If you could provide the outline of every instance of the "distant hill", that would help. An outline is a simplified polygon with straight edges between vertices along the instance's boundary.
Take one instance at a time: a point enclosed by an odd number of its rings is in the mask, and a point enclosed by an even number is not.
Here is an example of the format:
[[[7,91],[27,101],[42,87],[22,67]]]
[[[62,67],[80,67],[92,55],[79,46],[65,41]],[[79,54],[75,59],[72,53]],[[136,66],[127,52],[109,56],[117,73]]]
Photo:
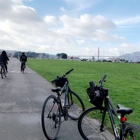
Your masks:
[[[134,52],[132,53],[128,53],[120,56],[120,58],[133,62],[138,62],[139,61],[140,63],[140,52]]]

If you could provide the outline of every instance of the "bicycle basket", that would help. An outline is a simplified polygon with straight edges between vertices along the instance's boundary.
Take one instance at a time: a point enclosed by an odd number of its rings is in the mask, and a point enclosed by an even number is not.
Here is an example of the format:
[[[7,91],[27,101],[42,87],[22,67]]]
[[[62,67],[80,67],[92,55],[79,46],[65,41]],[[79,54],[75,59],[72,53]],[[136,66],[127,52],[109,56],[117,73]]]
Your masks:
[[[59,87],[63,87],[65,83],[66,81],[67,83],[67,78],[63,77],[59,77],[59,78],[55,80],[55,86]]]
[[[88,83],[91,85],[89,86],[91,87],[87,88],[87,93],[90,99],[89,98],[90,103],[91,103],[97,107],[102,107],[104,96],[104,95],[103,91],[99,89],[95,86],[93,82]]]

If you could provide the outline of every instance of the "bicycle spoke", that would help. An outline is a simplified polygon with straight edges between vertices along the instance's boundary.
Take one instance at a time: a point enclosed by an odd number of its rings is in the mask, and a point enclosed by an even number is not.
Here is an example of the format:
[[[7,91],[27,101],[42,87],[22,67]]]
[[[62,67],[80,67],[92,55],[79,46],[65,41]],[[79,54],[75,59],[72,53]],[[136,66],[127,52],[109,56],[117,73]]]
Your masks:
[[[125,135],[124,138],[125,136],[124,140],[140,140],[140,127],[134,124],[128,124],[125,129]]]
[[[85,110],[84,105],[82,101],[78,95],[72,91],[69,93],[72,97],[71,99],[71,96],[69,100],[71,101],[69,101],[70,105],[70,109],[68,111],[68,115],[71,119],[76,120],[78,120],[79,117],[84,110],[84,108]]]
[[[59,111],[59,106],[56,100],[55,96],[51,95],[53,96],[49,96],[44,103],[42,113],[42,123],[43,131],[45,135],[48,139],[55,139],[57,137],[61,123],[61,117]]]
[[[108,140],[109,137],[109,140],[114,140],[114,136],[110,134],[108,130],[105,127],[104,130],[106,130],[102,132],[100,129],[101,123],[102,114],[100,110],[96,108],[90,108],[86,110],[81,114],[81,115],[78,121],[78,129],[80,133],[83,138],[83,139],[88,140]]]

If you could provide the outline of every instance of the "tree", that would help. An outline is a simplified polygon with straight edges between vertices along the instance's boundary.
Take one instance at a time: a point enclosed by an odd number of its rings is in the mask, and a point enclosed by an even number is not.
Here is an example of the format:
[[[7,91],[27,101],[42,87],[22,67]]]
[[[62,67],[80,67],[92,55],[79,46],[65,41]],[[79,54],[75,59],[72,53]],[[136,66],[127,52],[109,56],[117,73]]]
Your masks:
[[[61,54],[59,53],[60,54],[56,54],[58,60],[59,59],[61,58]]]
[[[58,59],[67,59],[67,54],[63,53],[60,53],[56,55]]]
[[[62,60],[63,59],[67,59],[67,54],[63,53],[61,53]]]

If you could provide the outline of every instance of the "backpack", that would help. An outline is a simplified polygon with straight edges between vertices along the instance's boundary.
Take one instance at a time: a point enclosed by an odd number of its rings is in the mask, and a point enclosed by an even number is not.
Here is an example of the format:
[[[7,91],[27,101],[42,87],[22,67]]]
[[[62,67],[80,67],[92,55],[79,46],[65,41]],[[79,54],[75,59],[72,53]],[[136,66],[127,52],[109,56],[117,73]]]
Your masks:
[[[24,55],[22,55],[21,58],[22,61],[26,61],[27,59],[28,58]]]

